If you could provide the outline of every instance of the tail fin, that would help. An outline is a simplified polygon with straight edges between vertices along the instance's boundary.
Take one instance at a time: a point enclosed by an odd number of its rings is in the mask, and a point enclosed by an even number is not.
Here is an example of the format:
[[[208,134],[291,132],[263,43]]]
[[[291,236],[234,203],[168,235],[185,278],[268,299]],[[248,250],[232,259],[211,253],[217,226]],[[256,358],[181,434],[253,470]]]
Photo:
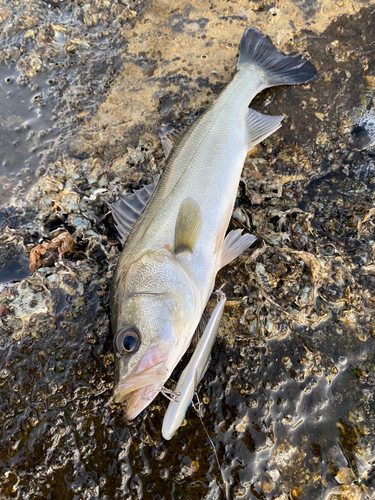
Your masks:
[[[254,28],[247,28],[244,33],[241,39],[239,48],[240,52],[237,67],[238,69],[255,67],[263,71],[266,75],[267,81],[270,86],[289,84],[298,84],[306,82],[316,76],[317,71],[311,62],[300,56],[293,57],[278,52],[268,36],[263,35],[260,31]]]

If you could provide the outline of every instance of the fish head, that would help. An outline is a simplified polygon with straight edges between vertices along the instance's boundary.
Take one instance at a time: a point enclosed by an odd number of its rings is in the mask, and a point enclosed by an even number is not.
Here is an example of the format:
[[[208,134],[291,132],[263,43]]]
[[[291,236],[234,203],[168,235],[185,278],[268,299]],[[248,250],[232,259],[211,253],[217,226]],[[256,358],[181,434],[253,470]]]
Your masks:
[[[120,303],[114,338],[115,362],[115,382],[113,398],[115,403],[126,403],[124,413],[129,420],[134,418],[151,403],[171,374],[171,372],[188,346],[194,327],[190,323],[196,309],[189,279],[169,256],[153,255],[149,253],[133,265],[127,277],[126,290]]]

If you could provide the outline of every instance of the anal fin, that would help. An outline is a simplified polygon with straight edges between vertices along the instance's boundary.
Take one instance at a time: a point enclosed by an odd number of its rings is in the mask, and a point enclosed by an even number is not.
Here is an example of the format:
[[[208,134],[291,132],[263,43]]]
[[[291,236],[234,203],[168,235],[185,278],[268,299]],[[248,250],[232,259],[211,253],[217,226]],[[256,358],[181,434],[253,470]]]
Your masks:
[[[259,143],[265,139],[279,128],[281,127],[281,122],[284,117],[282,116],[270,116],[261,114],[250,108],[249,109],[246,118],[246,122],[248,137],[248,149],[249,151],[255,147]]]
[[[228,264],[236,258],[245,250],[252,245],[252,244],[257,238],[253,235],[247,233],[242,235],[242,229],[237,230],[233,230],[229,232],[224,241],[219,269],[220,269]]]
[[[174,243],[175,253],[179,253],[183,251],[193,251],[201,231],[202,223],[202,218],[200,209],[197,203],[191,198],[186,198],[182,203],[177,217],[175,231],[175,239]]]

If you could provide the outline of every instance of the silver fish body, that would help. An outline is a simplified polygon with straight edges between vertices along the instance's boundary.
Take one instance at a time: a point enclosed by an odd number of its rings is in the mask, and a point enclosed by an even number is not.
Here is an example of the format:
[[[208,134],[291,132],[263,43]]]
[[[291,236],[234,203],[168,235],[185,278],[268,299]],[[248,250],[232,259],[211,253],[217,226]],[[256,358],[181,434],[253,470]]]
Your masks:
[[[115,350],[115,375],[114,402],[126,402],[125,415],[130,419],[136,417],[155,397],[188,347],[214,286],[215,277],[219,269],[235,258],[255,240],[253,236],[234,231],[225,236],[235,201],[243,164],[249,150],[280,127],[281,117],[262,115],[248,108],[249,103],[263,88],[283,84],[302,83],[315,76],[316,71],[312,64],[300,57],[294,58],[278,53],[269,38],[253,28],[247,28],[241,40],[237,74],[202,117],[183,135],[169,155],[165,169],[144,210],[142,204],[147,197],[143,191],[127,205],[124,197],[113,210],[120,233],[125,237],[130,232],[119,261],[112,285],[112,322]]]

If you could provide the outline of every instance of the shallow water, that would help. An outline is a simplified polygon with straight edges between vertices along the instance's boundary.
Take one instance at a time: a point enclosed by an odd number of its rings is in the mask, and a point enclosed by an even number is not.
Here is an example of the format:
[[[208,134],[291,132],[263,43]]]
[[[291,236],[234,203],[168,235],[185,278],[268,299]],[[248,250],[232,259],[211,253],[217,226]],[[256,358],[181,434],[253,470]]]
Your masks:
[[[37,1],[32,4],[10,3],[2,7],[3,29],[8,36],[3,36],[0,42],[2,61],[0,69],[0,101],[2,122],[0,176],[2,182],[0,188],[0,203],[10,201],[11,196],[24,197],[40,176],[44,175],[50,163],[66,150],[66,141],[95,110],[103,99],[114,76],[121,66],[118,50],[123,44],[121,34],[115,30],[116,18],[108,9],[102,8],[101,15],[102,23],[94,23],[92,18],[100,6],[82,9],[70,2],[55,2],[50,5]]]
[[[12,282],[18,282],[27,277],[31,274],[29,267],[30,262],[24,253],[21,253],[7,259],[6,264],[2,269],[0,267],[0,285]]]
[[[8,182],[2,183],[0,196],[2,201],[9,200],[12,187],[25,190],[31,183],[35,182],[35,174],[39,166],[43,164],[42,158],[45,151],[50,148],[59,133],[59,129],[54,125],[53,101],[54,89],[47,84],[45,75],[34,77],[32,83],[25,84],[22,79],[13,62],[9,67],[0,68],[0,103],[2,118],[2,129],[0,154],[3,159],[0,168],[0,175]]]
[[[3,148],[12,160],[3,175],[24,182],[24,172],[16,170],[29,159],[32,178],[39,165],[41,152],[50,167],[29,183],[35,185],[29,192],[12,188],[14,207],[0,209],[1,245],[23,256],[41,241],[49,241],[65,231],[73,236],[75,252],[0,291],[0,497],[6,499],[232,499],[327,500],[375,498],[375,320],[374,150],[359,151],[355,131],[362,117],[373,109],[374,86],[371,86],[375,60],[373,37],[374,6],[355,13],[344,1],[339,18],[330,22],[324,6],[285,2],[280,14],[271,2],[198,4],[89,3],[77,13],[69,2],[56,2],[46,18],[44,5],[27,28],[35,30],[36,40],[47,22],[91,34],[109,29],[118,30],[112,43],[105,33],[101,52],[94,43],[99,79],[106,73],[108,54],[123,62],[124,69],[97,93],[82,92],[81,109],[66,104],[79,64],[58,69],[60,77],[66,75],[66,85],[59,96],[45,83],[51,75],[47,66],[31,77],[26,87],[17,83],[16,62],[1,68],[14,82],[2,86],[21,109],[6,130]],[[211,363],[198,391],[202,402],[202,422],[193,407],[187,412],[185,424],[170,442],[161,438],[161,423],[168,403],[160,396],[133,422],[126,422],[120,406],[112,404],[113,348],[109,321],[108,289],[120,249],[106,203],[114,200],[119,190],[139,186],[163,168],[162,154],[155,132],[157,123],[190,124],[214,98],[236,68],[236,44],[243,29],[251,23],[276,38],[279,36],[285,50],[308,52],[320,74],[307,86],[273,88],[264,92],[254,102],[254,109],[274,115],[286,114],[283,128],[250,153],[244,168],[231,228],[243,227],[259,237],[255,248],[220,272],[217,285],[227,282],[226,293],[229,296]],[[28,158],[27,130],[15,131],[17,124],[35,118],[40,104],[30,102],[35,94],[30,85],[38,81],[46,103],[44,116],[29,127],[37,133],[29,143],[40,147]],[[44,119],[60,109],[49,136],[35,139]],[[36,46],[31,42],[21,60],[27,63]],[[13,133],[23,138],[18,148],[13,145]],[[89,108],[81,122],[71,119]],[[0,116],[8,124],[13,110]],[[297,36],[288,42],[293,22]],[[6,280],[21,280],[12,273]]]

